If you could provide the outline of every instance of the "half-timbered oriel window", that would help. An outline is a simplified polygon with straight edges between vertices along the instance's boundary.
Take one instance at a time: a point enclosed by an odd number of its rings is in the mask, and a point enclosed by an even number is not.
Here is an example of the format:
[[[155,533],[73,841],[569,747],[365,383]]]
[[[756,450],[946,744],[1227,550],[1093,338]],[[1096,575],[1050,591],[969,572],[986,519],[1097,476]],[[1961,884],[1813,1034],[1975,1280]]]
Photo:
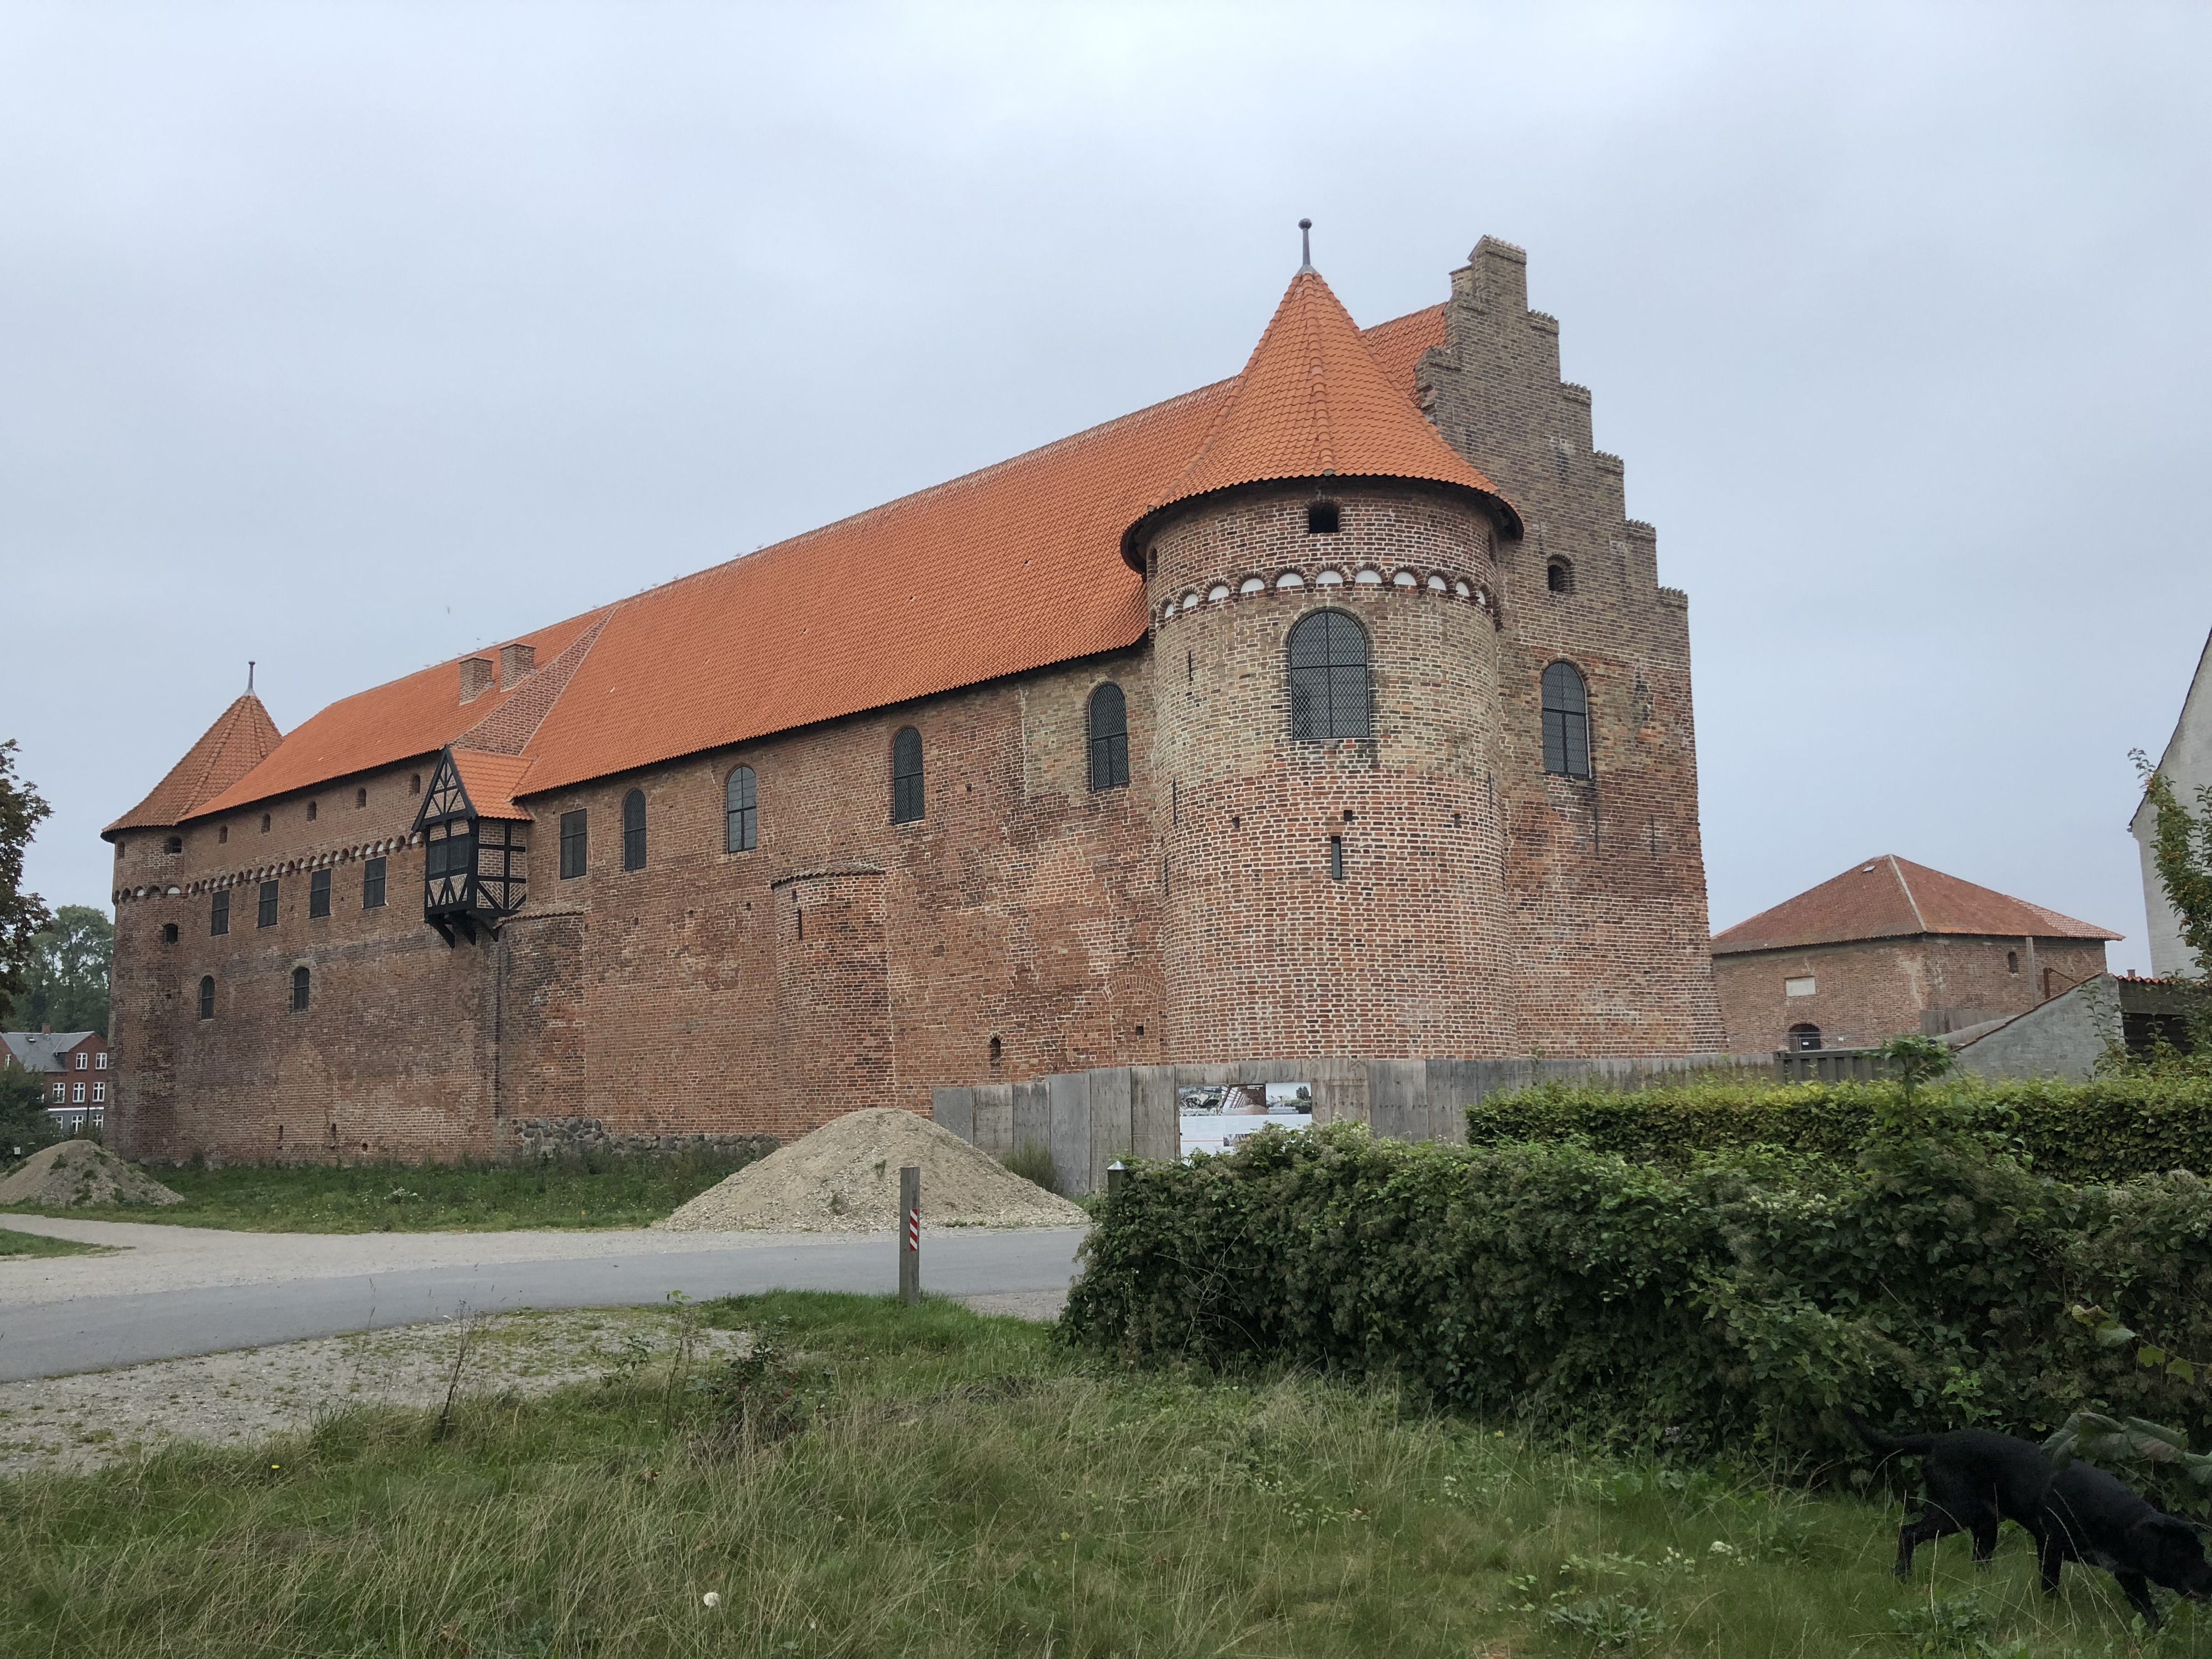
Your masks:
[[[642,870],[647,865],[647,839],[646,800],[641,790],[633,789],[625,795],[623,804],[623,866],[625,871]]]
[[[422,836],[424,852],[424,918],[453,945],[459,936],[474,940],[478,926],[495,936],[501,922],[522,906],[526,894],[526,821],[514,816],[514,808],[489,802],[495,811],[488,817],[471,798],[452,749],[443,752],[428,782],[414,828]]]
[[[756,775],[751,768],[741,766],[732,769],[726,783],[726,851],[733,853],[753,850],[757,847],[757,800]]]

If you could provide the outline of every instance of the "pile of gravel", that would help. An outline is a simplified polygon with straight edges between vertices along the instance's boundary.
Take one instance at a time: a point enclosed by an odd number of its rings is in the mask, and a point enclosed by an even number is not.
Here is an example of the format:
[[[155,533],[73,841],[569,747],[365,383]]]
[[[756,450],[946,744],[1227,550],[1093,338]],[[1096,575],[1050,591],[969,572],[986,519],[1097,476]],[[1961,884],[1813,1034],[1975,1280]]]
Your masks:
[[[97,1142],[73,1139],[40,1151],[0,1183],[0,1204],[49,1207],[88,1206],[168,1205],[185,1201],[180,1195],[109,1152]]]
[[[1079,1206],[1007,1170],[995,1160],[925,1118],[898,1109],[869,1109],[848,1113],[732,1175],[653,1226],[678,1231],[884,1231],[898,1224],[899,1170],[907,1164],[921,1168],[921,1210],[926,1224],[1082,1226],[1089,1218]]]

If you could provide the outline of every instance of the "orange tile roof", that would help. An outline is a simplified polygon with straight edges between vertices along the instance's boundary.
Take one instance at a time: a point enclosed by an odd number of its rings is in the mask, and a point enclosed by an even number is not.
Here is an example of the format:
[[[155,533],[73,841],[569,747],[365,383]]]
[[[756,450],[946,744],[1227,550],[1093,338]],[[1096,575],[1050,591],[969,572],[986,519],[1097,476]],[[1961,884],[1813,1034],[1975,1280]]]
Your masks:
[[[1192,476],[1194,463],[1241,471],[1265,410],[1283,402],[1280,388],[1242,400],[1246,413],[1224,424],[1254,368],[1013,459],[527,635],[541,666],[535,674],[461,706],[452,660],[333,703],[301,725],[257,765],[192,810],[216,812],[454,746],[526,757],[531,793],[1135,644],[1148,628],[1144,582],[1119,556],[1124,531]],[[1329,451],[1362,467],[1496,492],[1422,420],[1413,402],[1413,369],[1422,352],[1443,342],[1443,308],[1434,306],[1358,334],[1325,285],[1300,276],[1276,314],[1324,371]],[[1253,356],[1272,384],[1281,378],[1271,348]],[[1272,465],[1300,465],[1293,443]]]
[[[1389,380],[1350,317],[1318,272],[1307,267],[1294,276],[1268,325],[1219,410],[1205,441],[1176,481],[1148,505],[1156,510],[1220,490],[1253,483],[1335,477],[1413,479],[1447,484],[1480,494],[1513,516],[1496,487],[1448,444],[1411,403],[1407,385]],[[1139,520],[1124,534],[1123,550],[1133,564],[1144,522]]]
[[[2117,939],[2124,936],[1889,854],[1856,864],[1850,870],[1713,936],[1711,947],[1717,955],[1893,937],[1939,934]]]
[[[255,769],[282,744],[282,735],[258,698],[250,691],[235,699],[143,801],[105,829],[103,836],[130,829],[170,826],[182,823]]]
[[[456,748],[453,757],[470,803],[479,817],[528,821],[532,815],[514,801],[524,778],[535,763],[526,757]]]

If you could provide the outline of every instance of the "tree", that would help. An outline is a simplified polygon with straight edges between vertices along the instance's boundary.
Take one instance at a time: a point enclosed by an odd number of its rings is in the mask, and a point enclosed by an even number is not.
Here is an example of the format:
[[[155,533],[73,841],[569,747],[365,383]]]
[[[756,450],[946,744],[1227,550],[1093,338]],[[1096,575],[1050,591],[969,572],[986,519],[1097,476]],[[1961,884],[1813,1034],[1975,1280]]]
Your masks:
[[[2144,779],[2144,793],[2154,813],[2154,861],[2169,903],[2177,915],[2181,939],[2195,953],[2201,974],[2212,975],[2212,785],[2197,791],[2198,815],[2194,818],[2177,798],[2171,780],[2150,764],[2142,750],[2130,755]]]
[[[109,985],[114,928],[103,912],[89,907],[64,904],[57,909],[52,924],[33,937],[33,952],[24,972],[24,990],[15,999],[13,1016],[26,1030],[48,1024],[58,1032],[91,1030],[107,1036]]]
[[[16,741],[0,741],[0,1017],[4,1017],[15,997],[24,989],[24,972],[33,950],[33,937],[52,921],[44,902],[35,894],[21,890],[25,853],[39,823],[51,814],[51,808],[30,785],[15,775]]]
[[[42,1077],[9,1061],[0,1060],[0,1160],[47,1145],[53,1136],[52,1123],[46,1112],[46,1085]]]

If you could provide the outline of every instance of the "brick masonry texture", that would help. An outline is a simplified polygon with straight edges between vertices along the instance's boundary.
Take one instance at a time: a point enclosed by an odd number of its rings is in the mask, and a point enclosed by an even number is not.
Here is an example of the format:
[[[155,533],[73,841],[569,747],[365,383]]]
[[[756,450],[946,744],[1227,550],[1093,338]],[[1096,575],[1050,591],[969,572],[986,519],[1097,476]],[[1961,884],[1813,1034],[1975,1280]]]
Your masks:
[[[2054,938],[1916,935],[1717,956],[1714,969],[1729,1046],[1744,1052],[1790,1048],[1790,1027],[1805,1023],[1818,1026],[1824,1048],[1865,1047],[1903,1033],[1937,1035],[2026,1012],[2106,969],[2104,941]],[[1789,995],[1787,981],[1812,979],[1813,994]]]
[[[1521,538],[1470,492],[1377,480],[1319,480],[1227,490],[1184,501],[1148,527],[1149,635],[1134,647],[533,795],[529,901],[495,939],[449,948],[422,920],[422,849],[409,834],[434,755],[187,823],[176,855],[156,830],[118,833],[115,1031],[124,1055],[111,1136],[131,1156],[422,1158],[511,1153],[557,1123],[589,1119],[610,1136],[797,1135],[860,1105],[928,1110],[932,1087],[999,1084],[1094,1067],[1279,1055],[1666,1055],[1721,1048],[1698,822],[1686,601],[1656,584],[1653,532],[1624,518],[1621,464],[1591,450],[1589,394],[1559,382],[1556,324],[1525,308],[1521,254],[1487,240],[1454,279],[1442,345],[1421,360],[1415,388],[1437,429],[1521,509]],[[1290,738],[1285,640],[1297,618],[1325,605],[1357,617],[1371,641],[1374,735],[1316,744]],[[1542,773],[1539,678],[1561,657],[1589,683],[1595,777],[1576,781]],[[1085,738],[1090,696],[1107,679],[1127,697],[1130,782],[1092,790]],[[890,823],[891,741],[910,724],[924,743],[926,814]],[[758,847],[724,851],[723,785],[738,764],[757,775]],[[622,868],[622,799],[635,787],[647,801],[646,867]],[[581,809],[591,828],[585,873],[558,876],[557,820]],[[363,861],[387,858],[386,905],[362,908]],[[1316,497],[1340,506],[1339,532],[1309,535],[1305,508]],[[332,872],[332,915],[307,915],[313,868]],[[255,926],[261,879],[279,882],[278,921]],[[1547,587],[1551,558],[1572,562],[1572,593]],[[214,892],[230,894],[229,933],[210,933]],[[291,1011],[291,974],[310,970],[309,1006]],[[198,1018],[201,977],[215,980],[215,1018]],[[1346,878],[1330,876],[1328,837],[1343,837]]]

